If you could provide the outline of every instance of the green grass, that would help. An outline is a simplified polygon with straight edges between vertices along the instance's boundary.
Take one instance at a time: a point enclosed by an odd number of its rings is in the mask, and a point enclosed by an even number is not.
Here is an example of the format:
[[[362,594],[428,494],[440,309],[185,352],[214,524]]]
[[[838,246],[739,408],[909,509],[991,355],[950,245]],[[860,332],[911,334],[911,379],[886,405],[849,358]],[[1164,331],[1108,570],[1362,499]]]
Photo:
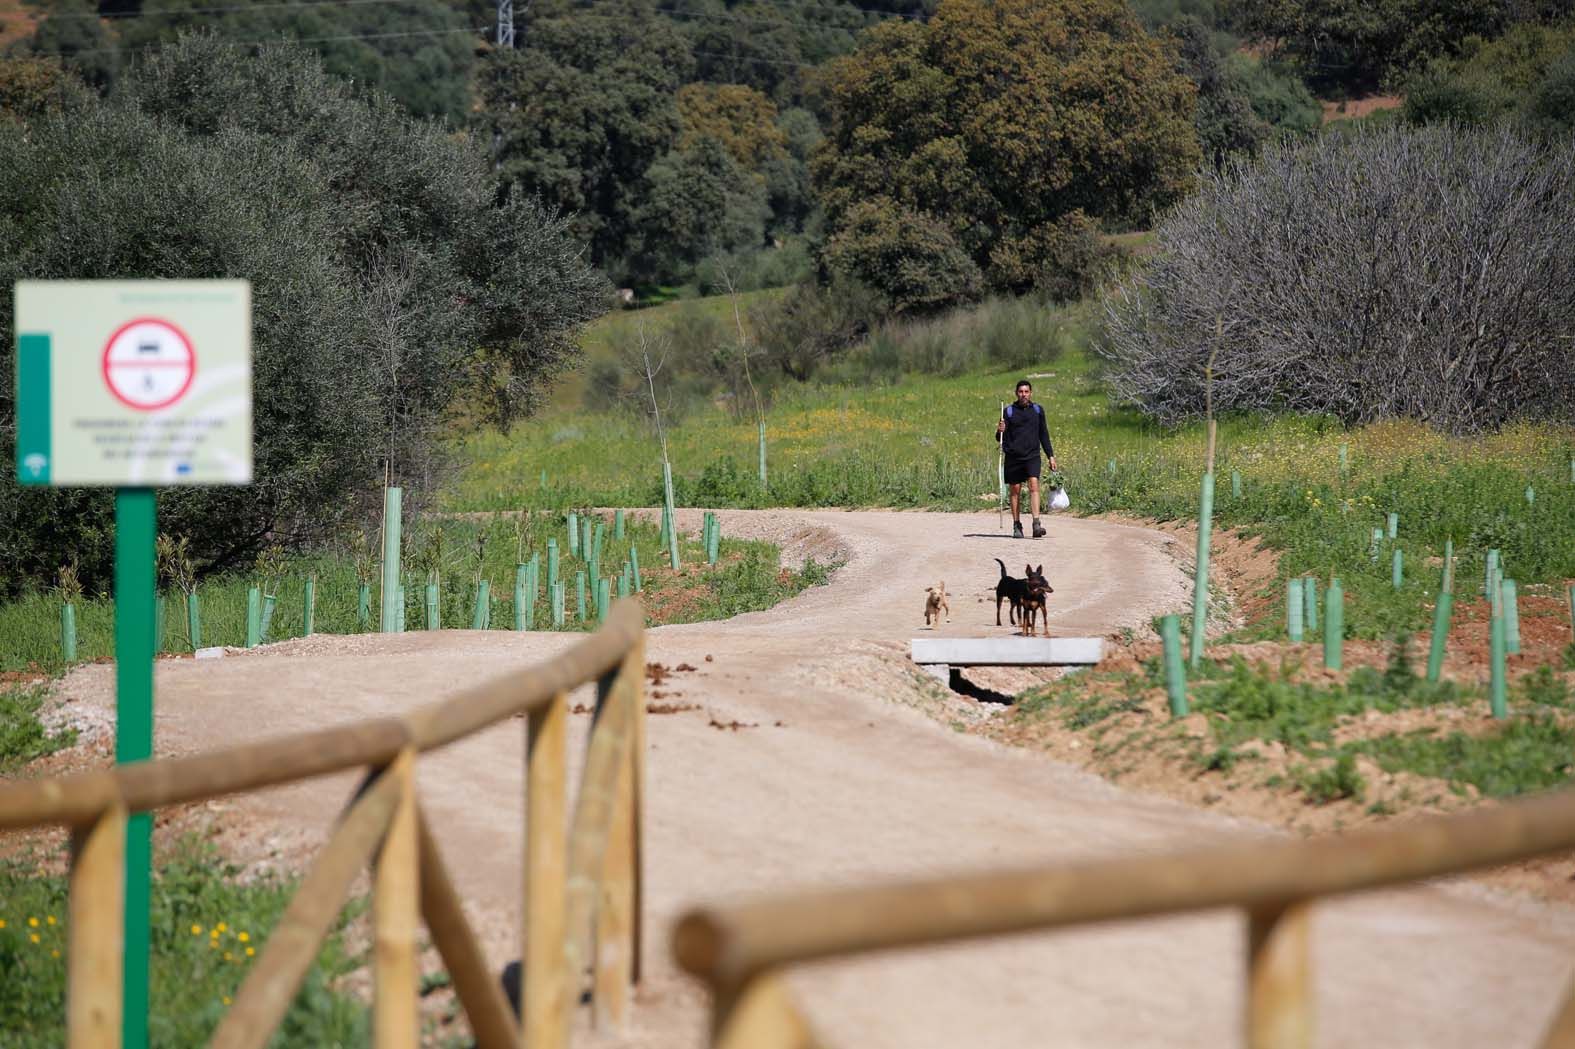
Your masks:
[[[71,745],[76,739],[75,729],[53,734],[48,733],[38,716],[47,695],[47,686],[0,686],[0,776],[10,775],[32,761]]]
[[[1544,713],[1532,713],[1510,718],[1488,735],[1474,736],[1457,731],[1444,735],[1401,735],[1349,743],[1342,750],[1344,755],[1367,754],[1387,772],[1406,771],[1448,781],[1453,785],[1470,784],[1486,797],[1508,797],[1567,784],[1575,761],[1575,730]]]
[[[150,1045],[197,1046],[207,1041],[290,898],[295,884],[281,880],[237,881],[238,869],[222,862],[211,849],[185,842],[157,871],[151,901]],[[64,1044],[68,891],[63,877],[40,874],[20,861],[2,861],[0,865],[0,1039],[8,1049],[43,1049]],[[327,940],[271,1045],[277,1047],[347,1047],[367,1044],[371,1031],[365,1005],[331,989],[333,980],[363,963],[348,953],[338,930]],[[340,926],[364,908],[359,902],[348,905]]]
[[[556,514],[533,514],[528,531],[522,534],[513,518],[454,520],[419,525],[405,533],[403,570],[407,630],[425,628],[426,563],[440,564],[440,617],[444,628],[471,628],[479,577],[489,580],[491,629],[513,629],[515,565],[535,552],[540,557],[541,583],[528,629],[552,630],[546,587],[548,539],[558,540],[561,574],[568,585],[564,631],[585,631],[597,627],[587,579],[588,617],[579,620],[575,575],[590,568],[585,559],[569,556],[564,518]],[[602,575],[616,578],[632,547],[637,547],[648,608],[670,608],[659,622],[684,622],[724,617],[765,608],[827,579],[828,567],[811,563],[779,579],[779,549],[767,543],[722,538],[718,565],[704,565],[704,548],[695,535],[680,533],[680,559],[687,571],[679,577],[668,571],[657,527],[628,521],[625,540],[614,540],[609,519],[600,567]],[[380,608],[380,574],[375,572],[370,591],[371,622],[363,623],[358,617],[359,584],[351,555],[333,551],[289,559],[271,592],[277,597],[266,641],[300,636],[304,628],[306,579],[316,574],[315,633],[346,634],[375,630]],[[0,607],[0,634],[7,642],[0,654],[0,671],[36,670],[55,674],[64,669],[59,636],[60,598],[33,592]],[[204,647],[245,644],[247,589],[258,582],[254,574],[233,574],[204,581],[198,588],[201,610],[200,641]],[[114,605],[108,595],[94,595],[77,603],[78,659],[88,661],[113,656]],[[162,653],[190,652],[184,595],[176,591],[164,597]],[[435,562],[424,560],[442,528],[441,557]],[[693,592],[695,600],[671,600],[679,591]]]

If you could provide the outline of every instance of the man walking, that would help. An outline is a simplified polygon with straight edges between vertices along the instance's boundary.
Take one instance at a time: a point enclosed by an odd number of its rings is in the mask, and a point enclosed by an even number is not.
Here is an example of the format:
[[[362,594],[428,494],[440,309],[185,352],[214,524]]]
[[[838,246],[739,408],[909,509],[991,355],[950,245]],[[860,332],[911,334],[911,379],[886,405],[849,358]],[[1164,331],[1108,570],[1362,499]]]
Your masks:
[[[1014,402],[1006,407],[997,427],[996,440],[1001,444],[1004,461],[1004,481],[1009,484],[1014,538],[1024,538],[1020,516],[1020,491],[1024,481],[1028,484],[1032,510],[1032,536],[1037,539],[1047,534],[1039,519],[1040,497],[1041,447],[1048,458],[1051,471],[1058,469],[1042,407],[1032,400],[1032,385],[1026,378],[1016,384]]]

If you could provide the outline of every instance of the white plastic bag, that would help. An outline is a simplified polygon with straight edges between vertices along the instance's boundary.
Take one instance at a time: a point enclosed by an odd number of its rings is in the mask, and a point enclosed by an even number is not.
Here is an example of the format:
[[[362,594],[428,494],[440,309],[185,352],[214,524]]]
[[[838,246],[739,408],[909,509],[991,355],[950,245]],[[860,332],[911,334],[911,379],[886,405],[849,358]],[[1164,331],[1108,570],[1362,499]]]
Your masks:
[[[1069,508],[1069,498],[1064,487],[1058,486],[1051,490],[1049,497],[1049,509],[1053,511],[1061,510],[1065,510]]]

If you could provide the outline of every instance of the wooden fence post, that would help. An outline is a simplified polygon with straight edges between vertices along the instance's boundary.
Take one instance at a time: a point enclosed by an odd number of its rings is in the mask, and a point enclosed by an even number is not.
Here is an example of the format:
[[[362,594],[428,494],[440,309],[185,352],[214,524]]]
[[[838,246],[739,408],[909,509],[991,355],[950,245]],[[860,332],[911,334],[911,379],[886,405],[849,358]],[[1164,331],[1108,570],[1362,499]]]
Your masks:
[[[1312,1042],[1312,991],[1308,952],[1310,903],[1304,901],[1252,910],[1248,915],[1248,940],[1247,1049],[1310,1049]]]
[[[415,790],[415,750],[407,747],[383,772],[398,783],[398,801],[375,860],[373,873],[374,975],[374,1037],[378,1049],[417,1049],[419,1042],[417,936],[419,917],[419,851]]]
[[[117,1049],[121,1045],[122,1009],[122,950],[124,895],[124,869],[127,811],[117,803],[102,813],[93,823],[73,828],[69,894],[67,1027],[68,1049]]]
[[[567,693],[560,692],[547,704],[529,713],[527,733],[527,765],[522,962],[522,1024],[521,1049],[562,1049],[567,1045],[570,995],[578,985],[578,974],[569,972],[565,959],[567,855],[565,745],[567,714]]]

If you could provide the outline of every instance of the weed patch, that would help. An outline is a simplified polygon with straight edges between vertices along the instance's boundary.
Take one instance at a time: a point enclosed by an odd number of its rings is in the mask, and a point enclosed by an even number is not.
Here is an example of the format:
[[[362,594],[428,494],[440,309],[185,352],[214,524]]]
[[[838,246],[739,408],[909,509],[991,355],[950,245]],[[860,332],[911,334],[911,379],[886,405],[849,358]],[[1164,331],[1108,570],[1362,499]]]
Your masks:
[[[9,775],[32,761],[71,745],[76,737],[75,729],[50,734],[38,717],[47,696],[47,688],[43,686],[26,687],[0,687],[0,775]]]

